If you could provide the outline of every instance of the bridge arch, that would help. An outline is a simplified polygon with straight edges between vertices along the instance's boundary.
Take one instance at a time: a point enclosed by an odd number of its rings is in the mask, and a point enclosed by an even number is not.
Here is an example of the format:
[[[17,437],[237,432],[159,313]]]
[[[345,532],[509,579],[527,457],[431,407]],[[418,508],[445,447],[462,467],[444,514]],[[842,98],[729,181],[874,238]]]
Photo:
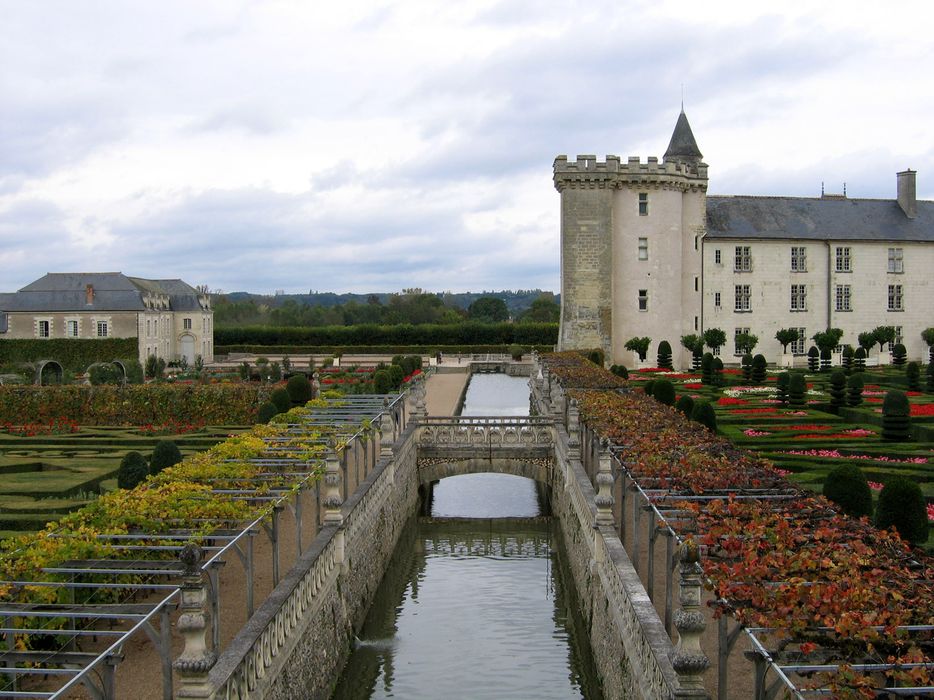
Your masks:
[[[549,486],[553,483],[554,460],[548,457],[495,457],[491,459],[482,457],[456,458],[436,457],[418,460],[418,477],[420,486],[455,476],[486,473],[503,474],[524,477]]]

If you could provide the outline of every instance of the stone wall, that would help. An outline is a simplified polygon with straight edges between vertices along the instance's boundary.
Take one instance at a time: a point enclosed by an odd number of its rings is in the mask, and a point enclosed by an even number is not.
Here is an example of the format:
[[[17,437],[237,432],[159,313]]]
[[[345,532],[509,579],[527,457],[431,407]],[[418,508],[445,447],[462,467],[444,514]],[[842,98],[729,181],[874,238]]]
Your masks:
[[[211,671],[210,684],[215,690],[214,697],[230,700],[245,698],[327,698],[351,650],[354,632],[363,621],[406,521],[416,512],[418,502],[415,427],[412,423],[394,445],[394,457],[382,459],[356,492],[342,505],[343,523],[324,526],[314,542],[266,600],[224,652]]]

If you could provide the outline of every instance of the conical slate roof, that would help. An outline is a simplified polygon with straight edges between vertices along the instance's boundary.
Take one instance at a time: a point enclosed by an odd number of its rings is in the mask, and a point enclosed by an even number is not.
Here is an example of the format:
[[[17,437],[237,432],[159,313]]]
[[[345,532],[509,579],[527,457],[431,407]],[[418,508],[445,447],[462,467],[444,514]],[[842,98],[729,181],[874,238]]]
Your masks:
[[[702,157],[685,113],[682,108],[668,147],[664,155],[664,160],[677,160],[693,162],[699,161]]]

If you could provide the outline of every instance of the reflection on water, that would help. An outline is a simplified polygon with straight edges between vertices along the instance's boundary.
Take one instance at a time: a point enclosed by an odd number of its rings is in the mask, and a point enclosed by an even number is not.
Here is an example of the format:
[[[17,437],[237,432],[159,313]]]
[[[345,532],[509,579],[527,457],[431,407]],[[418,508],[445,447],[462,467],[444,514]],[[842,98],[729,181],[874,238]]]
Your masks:
[[[572,638],[574,608],[563,568],[554,549],[551,522],[517,524],[496,520],[480,520],[470,523],[417,523],[408,527],[396,555],[333,697],[340,700],[386,698],[463,700],[600,698],[587,652],[580,654]]]
[[[501,518],[537,516],[540,511],[535,483],[530,480],[508,475],[482,474],[446,478],[435,486],[432,516],[478,518],[470,521],[438,523],[428,519],[410,522],[404,531],[333,697],[338,700],[381,698],[475,700],[601,698],[586,641],[587,635],[576,616],[575,594],[558,544],[560,540],[549,518],[508,521]],[[526,378],[479,374],[472,379],[462,414],[478,416],[528,415],[529,392]]]

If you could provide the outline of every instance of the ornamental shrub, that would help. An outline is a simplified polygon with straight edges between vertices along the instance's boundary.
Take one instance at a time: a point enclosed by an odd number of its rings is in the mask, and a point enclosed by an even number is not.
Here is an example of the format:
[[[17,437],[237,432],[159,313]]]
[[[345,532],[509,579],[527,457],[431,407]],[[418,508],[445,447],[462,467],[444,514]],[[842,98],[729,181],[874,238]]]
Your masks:
[[[277,382],[281,381],[282,377],[282,368],[279,362],[275,361],[269,364],[268,373],[269,380],[273,382]]]
[[[757,354],[752,359],[752,381],[757,384],[761,384],[765,381],[767,372],[767,361],[763,354]]]
[[[806,382],[804,374],[800,372],[794,372],[790,374],[788,390],[788,402],[790,406],[797,408],[806,407]]]
[[[724,381],[723,372],[724,366],[722,360],[718,357],[714,357],[712,364],[712,382],[714,386],[724,386]]]
[[[260,405],[257,415],[257,423],[264,424],[268,423],[274,416],[279,414],[280,412],[277,406],[269,400]]]
[[[280,387],[271,392],[268,400],[277,406],[278,412],[283,413],[289,410],[292,406],[292,402],[291,397],[287,389]]]
[[[790,373],[786,371],[780,373],[777,377],[776,383],[777,393],[777,398],[781,405],[787,405],[789,398],[789,393]]]
[[[123,457],[120,464],[117,477],[117,483],[119,488],[124,489],[130,489],[134,488],[148,477],[149,473],[149,466],[142,454],[137,451],[129,451]]]
[[[907,364],[906,371],[906,378],[909,391],[921,391],[920,372],[920,366],[918,362],[912,361]]]
[[[892,355],[892,364],[896,366],[904,366],[907,360],[907,351],[905,347],[902,343],[897,343],[893,346]]]
[[[708,352],[704,354],[701,362],[702,378],[701,380],[704,385],[713,385],[713,354]]]
[[[392,381],[388,370],[384,369],[380,369],[375,372],[373,376],[374,389],[374,393],[379,394],[387,394],[391,392],[392,388]]]
[[[251,368],[248,362],[244,361],[238,365],[238,372],[239,376],[242,381],[249,381],[251,372]],[[147,359],[147,369],[150,365]],[[149,373],[148,368],[147,371],[147,375],[150,376]]]
[[[610,367],[610,372],[615,375],[624,379],[628,379],[629,374],[627,368],[623,365],[615,365],[615,364]]]
[[[666,340],[664,340],[659,343],[657,351],[657,366],[661,368],[669,369],[669,370],[673,369],[672,356],[672,349],[670,343]]]
[[[748,383],[752,381],[752,366],[753,356],[747,353],[741,357],[741,366],[744,382]]]
[[[842,360],[842,366],[846,374],[848,375],[852,372],[854,363],[854,348],[850,345],[843,345]]]
[[[819,371],[820,357],[820,352],[816,346],[811,346],[809,349],[807,354],[808,358],[808,370],[813,373]]]
[[[922,544],[927,541],[929,528],[924,497],[920,485],[905,477],[894,477],[887,481],[879,495],[876,513],[876,524],[881,530],[894,526],[902,538],[913,544]]]
[[[143,369],[141,363],[136,359],[129,359],[125,360],[121,360],[126,370],[127,383],[132,384],[142,384],[144,380]]]
[[[654,390],[655,380],[648,380],[644,382],[643,390],[646,395],[653,396],[654,394]]]
[[[904,392],[897,390],[891,390],[886,393],[883,401],[882,412],[883,423],[882,436],[883,440],[900,441],[907,440],[910,436],[910,403]]]
[[[523,357],[524,353],[524,347],[514,344],[513,344],[508,347],[508,352],[511,357],[514,361],[521,361]]]
[[[682,412],[686,417],[691,418],[695,402],[692,397],[686,394],[682,394],[678,399],[675,405],[675,408]]]
[[[649,337],[633,337],[626,341],[624,348],[627,350],[635,352],[638,354],[640,361],[645,361],[651,340]]]
[[[605,357],[603,349],[595,349],[587,352],[587,357],[590,361],[599,366],[602,367],[604,366]]]
[[[830,471],[824,480],[823,495],[829,500],[835,503],[847,514],[853,517],[871,516],[873,508],[872,494],[866,478],[862,471],[857,465],[845,464],[837,467]]]
[[[286,385],[286,390],[293,405],[303,405],[314,398],[312,386],[307,376],[303,374],[296,374],[289,378]]]
[[[851,407],[858,406],[862,401],[862,394],[864,383],[862,375],[857,373],[850,376],[847,381],[847,405]]]
[[[823,347],[820,351],[820,371],[825,373],[831,371],[832,350]]]
[[[934,362],[930,362],[927,367],[926,374],[926,390],[930,393],[934,393]]]
[[[96,386],[108,384],[117,385],[122,384],[123,380],[123,371],[115,364],[108,362],[106,363],[97,363],[88,368],[88,374],[89,380],[92,385]]]
[[[716,415],[712,405],[709,401],[701,400],[695,401],[691,416],[693,420],[705,426],[713,432],[717,432],[717,426]]]
[[[854,372],[861,372],[865,371],[866,363],[866,350],[862,347],[860,347],[855,350],[854,354],[852,370]]]
[[[692,355],[692,369],[696,371],[702,367],[703,350],[702,346],[698,346],[693,350]]]
[[[666,379],[658,379],[654,381],[652,394],[656,400],[665,405],[670,406],[674,405],[676,397],[675,388],[671,381]]]
[[[847,378],[845,373],[841,368],[832,373],[830,380],[830,393],[831,397],[830,404],[835,413],[841,407],[846,404],[846,394]]]
[[[390,385],[393,390],[397,390],[402,385],[405,375],[403,368],[397,364],[392,364],[387,368],[390,378]]]
[[[182,454],[174,441],[164,439],[157,442],[150,458],[150,471],[152,475],[156,475],[166,468],[174,465],[182,461]]]

